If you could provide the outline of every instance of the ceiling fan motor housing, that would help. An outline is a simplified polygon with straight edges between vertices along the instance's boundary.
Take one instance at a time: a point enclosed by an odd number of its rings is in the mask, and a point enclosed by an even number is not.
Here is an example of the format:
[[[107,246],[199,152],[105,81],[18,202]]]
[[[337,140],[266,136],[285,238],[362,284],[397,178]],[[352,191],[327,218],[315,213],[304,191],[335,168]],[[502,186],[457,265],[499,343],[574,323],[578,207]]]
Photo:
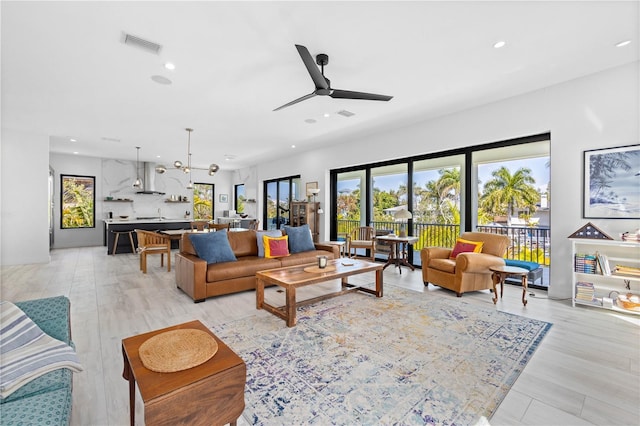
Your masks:
[[[328,64],[329,60],[329,58],[327,54],[318,54],[316,57],[316,63],[321,66],[324,66]]]

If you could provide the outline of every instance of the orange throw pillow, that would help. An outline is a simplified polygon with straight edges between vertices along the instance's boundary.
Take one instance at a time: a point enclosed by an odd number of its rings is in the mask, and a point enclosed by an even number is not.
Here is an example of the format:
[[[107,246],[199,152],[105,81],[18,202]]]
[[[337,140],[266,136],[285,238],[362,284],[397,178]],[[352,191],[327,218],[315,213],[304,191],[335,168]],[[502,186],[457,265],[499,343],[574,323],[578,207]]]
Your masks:
[[[483,242],[478,242],[466,240],[458,238],[455,246],[450,255],[450,259],[455,259],[460,253],[467,252],[473,252],[477,253],[481,252],[483,246]]]
[[[263,239],[265,252],[265,258],[271,258],[284,257],[289,256],[288,245],[288,236],[276,237],[270,237],[266,235],[263,235]]]

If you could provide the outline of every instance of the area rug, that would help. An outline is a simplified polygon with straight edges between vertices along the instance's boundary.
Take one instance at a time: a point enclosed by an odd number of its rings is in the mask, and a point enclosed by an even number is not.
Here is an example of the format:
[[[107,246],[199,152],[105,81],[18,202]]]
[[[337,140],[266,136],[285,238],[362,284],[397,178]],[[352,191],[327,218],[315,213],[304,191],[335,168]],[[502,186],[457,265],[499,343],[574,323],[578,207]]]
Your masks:
[[[286,424],[391,425],[472,425],[490,418],[517,378],[550,328],[551,324],[467,303],[462,300],[386,286],[384,298],[353,293],[298,309],[298,325],[288,329],[284,321],[260,310],[254,316],[213,327],[212,331],[237,352],[247,365],[246,406],[243,416],[248,423],[260,425]]]

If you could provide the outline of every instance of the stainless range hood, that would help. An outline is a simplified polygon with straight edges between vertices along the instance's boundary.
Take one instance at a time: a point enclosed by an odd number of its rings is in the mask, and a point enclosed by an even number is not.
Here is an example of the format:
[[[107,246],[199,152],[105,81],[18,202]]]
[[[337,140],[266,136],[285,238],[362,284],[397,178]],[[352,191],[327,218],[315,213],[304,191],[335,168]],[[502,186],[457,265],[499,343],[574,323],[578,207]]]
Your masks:
[[[144,162],[143,185],[143,190],[136,193],[139,194],[162,195],[166,194],[164,192],[156,191],[155,188],[155,165],[152,163]]]

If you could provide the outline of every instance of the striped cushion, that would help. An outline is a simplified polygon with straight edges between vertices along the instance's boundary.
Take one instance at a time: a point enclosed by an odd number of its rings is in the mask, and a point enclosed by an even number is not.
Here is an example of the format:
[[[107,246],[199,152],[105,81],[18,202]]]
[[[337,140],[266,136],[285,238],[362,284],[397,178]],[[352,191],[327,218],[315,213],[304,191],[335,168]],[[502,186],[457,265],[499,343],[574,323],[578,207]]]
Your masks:
[[[49,372],[62,368],[67,368],[74,372],[82,371],[82,367],[77,358],[75,351],[68,345],[47,335],[21,310],[11,302],[0,302],[0,397],[5,398],[27,383]]]

